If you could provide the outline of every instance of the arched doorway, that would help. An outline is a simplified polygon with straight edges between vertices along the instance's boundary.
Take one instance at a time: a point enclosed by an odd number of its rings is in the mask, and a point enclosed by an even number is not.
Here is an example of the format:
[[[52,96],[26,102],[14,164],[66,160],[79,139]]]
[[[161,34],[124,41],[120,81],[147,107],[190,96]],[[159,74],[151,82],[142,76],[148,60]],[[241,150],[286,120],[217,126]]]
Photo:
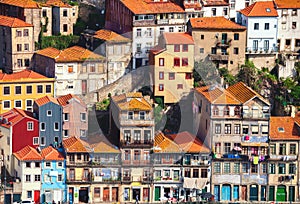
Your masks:
[[[258,201],[258,185],[251,185],[250,188],[250,201]]]
[[[276,201],[286,201],[286,186],[281,185],[277,187],[276,196]]]
[[[224,184],[222,187],[222,191],[221,196],[222,194],[221,199],[223,201],[230,201],[231,199],[231,186],[228,184]]]

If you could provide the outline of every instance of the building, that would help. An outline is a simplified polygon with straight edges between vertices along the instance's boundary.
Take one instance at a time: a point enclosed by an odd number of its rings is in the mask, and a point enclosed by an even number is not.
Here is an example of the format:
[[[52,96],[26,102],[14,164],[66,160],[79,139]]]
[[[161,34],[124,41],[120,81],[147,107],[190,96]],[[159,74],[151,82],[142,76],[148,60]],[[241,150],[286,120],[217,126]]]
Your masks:
[[[42,74],[49,77],[56,77],[55,86],[55,96],[60,96],[69,94],[73,94],[84,98],[87,104],[98,101],[97,95],[95,92],[102,87],[107,84],[107,70],[105,60],[103,56],[94,53],[88,50],[78,46],[74,46],[68,48],[61,51],[51,47],[40,50],[36,53],[34,61],[33,69]]]
[[[268,181],[269,186],[268,193],[268,201],[286,202],[287,201],[294,202],[298,199],[299,191],[298,185],[299,159],[299,141],[300,137],[299,126],[300,125],[295,118],[290,117],[286,116],[286,117],[270,117],[269,145],[270,153],[268,177]]]
[[[227,19],[229,19],[229,14],[230,16],[229,9],[229,4],[227,1],[223,0],[201,0],[201,4],[203,13],[204,13],[203,17],[209,17],[222,16],[226,18]]]
[[[197,134],[207,145],[212,148],[214,157],[212,164],[211,191],[217,201],[266,201],[266,188],[268,184],[268,177],[266,172],[268,152],[268,137],[270,110],[270,104],[258,94],[241,82],[239,82],[225,89],[215,86],[197,88],[195,91],[193,107],[194,117],[195,122],[194,127]]]
[[[237,14],[237,12],[251,5],[255,1],[251,0],[241,0],[239,1],[231,0],[226,1],[229,3],[229,13],[230,11],[229,15],[230,19],[231,20],[233,21],[236,22]]]
[[[108,85],[114,82],[120,78],[125,74],[127,68],[127,72],[131,67],[131,63],[130,65],[131,59],[131,41],[130,39],[116,33],[112,31],[103,29],[96,31],[87,30],[81,34],[81,38],[83,42],[85,47],[105,57],[105,61],[107,62],[108,74]]]
[[[29,146],[25,146],[25,147],[14,153],[12,158],[14,166],[14,171],[13,175],[21,179],[19,182],[14,182],[14,184],[19,190],[21,195],[20,200],[32,200],[37,203],[41,202],[40,201],[40,195],[41,185],[42,177],[41,179],[42,171],[41,165],[42,161],[42,157],[38,151],[34,148]]]
[[[62,125],[63,137],[65,138],[71,136],[81,137],[85,137],[87,136],[88,128],[88,112],[86,104],[78,97],[71,94],[66,95],[58,97],[57,100],[58,102],[62,108],[62,115],[63,121]]]
[[[260,1],[262,2],[257,2],[239,11],[237,18],[237,22],[241,25],[247,27],[247,36],[246,57],[254,63],[256,67],[261,68],[263,67],[268,68],[273,68],[275,65],[275,59],[277,51],[278,23],[278,15],[273,1]]]
[[[236,74],[240,65],[244,64],[245,60],[246,31],[246,27],[237,24],[223,17],[206,17],[202,18],[198,18],[190,19],[188,26],[188,31],[193,37],[195,45],[195,61],[204,60],[209,60],[214,62],[218,68],[227,68],[231,73]]]
[[[158,43],[158,36],[164,32],[185,32],[185,17],[184,10],[177,4],[170,0],[158,1],[154,1],[140,0],[136,1],[126,0],[121,1],[117,0],[106,0],[106,28],[129,37],[132,41],[132,68],[134,69],[143,66],[148,65],[148,56],[150,48]]]
[[[137,92],[138,93],[128,93],[111,97],[110,112],[110,133],[112,142],[121,148],[122,162],[121,182],[122,186],[120,190],[120,194],[129,195],[121,198],[119,202],[132,202],[137,200],[145,202],[149,202],[153,199],[150,190],[150,185],[151,181],[150,178],[152,167],[150,160],[150,154],[153,146],[154,132],[154,118],[153,114],[152,103],[144,98],[141,93]]]
[[[63,131],[62,132],[63,119],[62,121],[63,115],[63,109],[60,105],[56,99],[50,96],[45,96],[43,97],[35,100],[34,103],[33,107],[34,113],[39,122],[39,132],[40,148],[44,148],[51,145],[52,146],[56,148],[60,145],[63,139],[62,135]]]
[[[41,167],[41,193],[40,191],[41,202],[52,203],[53,201],[62,203],[67,201],[67,197],[66,174],[66,162],[63,154],[61,148],[60,150],[56,149],[51,146],[47,146],[49,147],[43,149],[40,154],[42,158]]]
[[[152,81],[154,88],[153,87],[155,97],[161,97],[165,103],[169,104],[179,102],[183,96],[188,94],[193,87],[193,77],[192,75],[194,63],[194,42],[192,36],[186,33],[163,33],[160,37],[158,45],[152,50],[150,55],[151,75]]]
[[[0,3],[0,15],[7,16],[20,19],[20,20],[24,21],[29,24],[33,25],[33,35],[27,35],[34,38],[34,42],[38,42],[38,38],[41,30],[41,17],[40,19],[41,13],[41,9],[39,3],[36,2],[32,0],[21,1],[17,0],[1,0]]]
[[[0,27],[1,33],[0,44],[2,48],[0,51],[0,67],[4,72],[8,73],[17,72],[25,69],[30,66],[31,59],[33,55],[34,49],[33,25],[25,22],[17,18],[9,17],[0,15]]]
[[[10,74],[0,73],[0,92],[3,94],[0,94],[0,100],[2,104],[0,107],[0,113],[6,112],[13,108],[24,109],[22,110],[33,111],[33,101],[38,98],[42,97],[46,95],[53,96],[54,78],[49,78],[39,74],[33,71],[28,70],[24,70],[17,73]]]
[[[191,18],[203,17],[204,13],[203,15],[204,11],[202,9],[202,1],[200,0],[188,1],[190,0],[176,0],[177,4],[178,4],[182,7],[183,7],[186,14],[186,19],[187,21]]]

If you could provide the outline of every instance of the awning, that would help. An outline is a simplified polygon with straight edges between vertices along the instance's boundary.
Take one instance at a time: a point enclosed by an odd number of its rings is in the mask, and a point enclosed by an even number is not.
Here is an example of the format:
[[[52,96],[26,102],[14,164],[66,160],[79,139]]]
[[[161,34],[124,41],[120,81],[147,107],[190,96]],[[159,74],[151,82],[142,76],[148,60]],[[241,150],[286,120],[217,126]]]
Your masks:
[[[183,186],[184,188],[195,189],[203,189],[205,186],[207,182],[207,179],[201,178],[188,178],[184,177],[184,181]]]
[[[263,147],[267,147],[268,145],[268,143],[261,143],[247,142],[242,142],[241,145],[244,146],[250,146]]]

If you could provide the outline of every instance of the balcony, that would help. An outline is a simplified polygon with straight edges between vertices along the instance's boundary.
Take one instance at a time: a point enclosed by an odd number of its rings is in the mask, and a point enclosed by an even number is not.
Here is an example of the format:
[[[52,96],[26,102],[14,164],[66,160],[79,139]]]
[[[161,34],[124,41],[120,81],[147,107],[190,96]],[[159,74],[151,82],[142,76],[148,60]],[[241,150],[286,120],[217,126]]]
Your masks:
[[[147,166],[151,164],[150,160],[122,160],[122,164],[124,165],[128,165],[141,166]]]
[[[69,166],[80,167],[91,166],[92,162],[90,161],[73,161],[67,160],[66,165]]]
[[[124,183],[128,183],[132,182],[132,177],[129,175],[124,176],[122,178],[122,182]]]
[[[229,57],[230,56],[226,53],[221,53],[223,54],[210,54],[208,55],[209,59],[209,60],[216,61],[228,61]]]
[[[154,124],[154,119],[150,118],[140,119],[139,118],[129,119],[126,117],[121,117],[120,124],[122,126],[153,126]]]
[[[226,48],[231,46],[231,43],[232,39],[221,39],[223,40],[219,40],[216,42],[216,46],[219,47]]]
[[[157,19],[156,22],[156,24],[160,25],[164,24],[162,25],[165,25],[169,24],[169,19]]]
[[[131,148],[139,148],[146,147],[151,148],[153,146],[154,142],[153,140],[141,140],[131,141],[127,141],[121,140],[120,142],[120,146],[124,148],[124,147]]]
[[[257,183],[263,185],[267,185],[267,174],[259,175],[261,174],[242,174],[241,177],[242,184],[250,184]]]
[[[93,166],[109,166],[107,165],[112,166],[116,166],[121,164],[121,161],[119,160],[108,160],[106,161],[92,161],[91,164]]]
[[[268,142],[268,136],[260,136],[246,135],[241,138],[242,144],[242,146],[249,146],[247,145],[248,143],[250,147],[252,143],[258,144],[261,143],[262,145],[260,146],[264,146],[263,144],[264,144]]]
[[[243,119],[244,118],[247,118],[252,119],[250,118],[257,119],[257,118],[264,119],[269,119],[270,117],[270,113],[268,112],[264,112],[260,110],[258,111],[247,111],[249,112],[244,111],[242,114]]]
[[[152,177],[148,176],[143,176],[141,180],[143,184],[144,183],[151,183],[152,181]]]
[[[89,177],[82,177],[82,179],[80,180],[77,179],[77,181],[75,178],[71,178],[67,179],[67,184],[84,184],[91,183],[93,180],[91,176],[87,176]]]
[[[247,47],[246,50],[246,54],[276,54],[278,51],[278,47],[272,47],[268,48],[260,47],[254,48],[256,47]]]
[[[297,155],[270,155],[270,159],[273,160],[290,161],[293,161],[297,160]]]
[[[142,26],[151,25],[155,25],[155,20],[154,19],[152,20],[134,20],[133,22],[133,26]]]

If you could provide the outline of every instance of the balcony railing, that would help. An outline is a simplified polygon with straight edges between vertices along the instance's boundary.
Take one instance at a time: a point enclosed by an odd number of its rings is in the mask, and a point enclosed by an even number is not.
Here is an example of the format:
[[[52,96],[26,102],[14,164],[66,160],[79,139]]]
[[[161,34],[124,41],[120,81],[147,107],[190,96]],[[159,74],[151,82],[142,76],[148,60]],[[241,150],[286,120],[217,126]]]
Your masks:
[[[228,61],[229,57],[230,56],[226,53],[221,53],[223,54],[209,54],[208,57],[209,55],[209,60],[216,61]]]
[[[269,119],[270,117],[270,113],[266,112],[266,113],[261,111],[253,112],[254,111],[250,111],[248,112],[243,112],[242,115],[243,118],[256,118]]]
[[[122,160],[122,164],[125,165],[149,165],[151,164],[150,160]]]
[[[276,54],[274,53],[278,52],[278,47],[271,47],[267,48],[263,47],[256,47],[258,48],[252,47],[247,47],[246,50],[246,54]]]
[[[120,142],[120,146],[123,147],[152,147],[154,143],[154,141],[152,140],[139,140],[129,141],[121,140]]]
[[[141,125],[149,126],[154,125],[154,119],[147,117],[145,119],[141,119],[137,118],[129,119],[126,117],[121,117],[120,124],[121,125],[128,125],[143,126]]]
[[[225,47],[225,48],[230,46],[231,44],[232,39],[221,39],[223,40],[219,40],[216,42],[216,46],[221,47]]]
[[[157,19],[156,23],[159,24],[169,24],[169,19]]]
[[[137,20],[133,21],[133,26],[140,26],[151,25],[155,25],[155,20],[154,19],[152,20]]]
[[[270,159],[273,160],[277,160],[288,161],[292,161],[297,160],[297,155],[270,155]]]

